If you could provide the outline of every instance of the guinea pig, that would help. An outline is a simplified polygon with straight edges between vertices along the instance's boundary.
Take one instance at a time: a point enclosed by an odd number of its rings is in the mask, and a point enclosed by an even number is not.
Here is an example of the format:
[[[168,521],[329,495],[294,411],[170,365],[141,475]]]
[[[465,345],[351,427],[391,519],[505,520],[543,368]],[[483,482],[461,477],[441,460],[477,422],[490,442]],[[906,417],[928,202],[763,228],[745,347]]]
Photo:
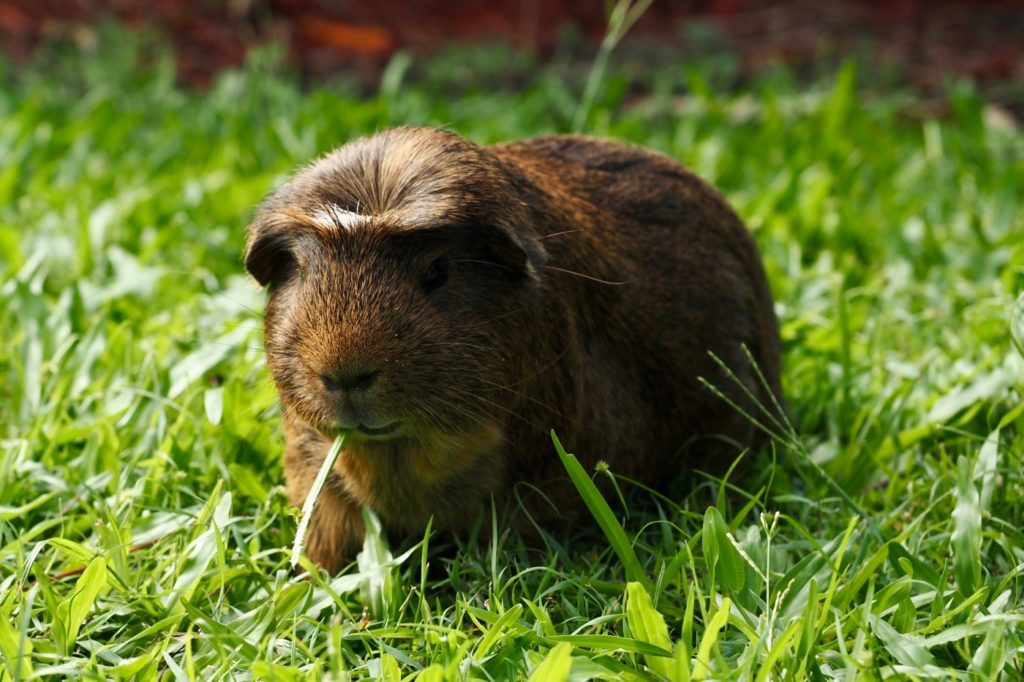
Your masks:
[[[428,524],[459,534],[490,504],[511,511],[512,525],[557,527],[583,510],[551,442],[552,429],[588,470],[604,460],[613,472],[659,489],[692,466],[728,460],[761,443],[761,432],[750,418],[780,411],[780,343],[770,290],[756,246],[742,222],[715,190],[664,154],[582,136],[547,136],[484,147],[442,130],[403,126],[345,144],[301,171],[263,200],[248,231],[246,268],[269,292],[265,315],[265,357],[281,398],[285,436],[284,470],[290,502],[302,505],[338,431],[349,435],[317,502],[306,539],[309,558],[333,573],[356,555],[364,534],[360,504],[374,509],[387,533],[421,534]]]

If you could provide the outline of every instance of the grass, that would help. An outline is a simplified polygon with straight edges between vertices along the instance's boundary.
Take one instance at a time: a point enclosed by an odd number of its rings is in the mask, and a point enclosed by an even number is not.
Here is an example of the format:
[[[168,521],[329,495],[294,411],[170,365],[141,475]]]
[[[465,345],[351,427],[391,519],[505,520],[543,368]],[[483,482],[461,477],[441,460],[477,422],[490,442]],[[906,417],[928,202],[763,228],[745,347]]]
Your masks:
[[[393,551],[372,531],[359,563],[339,576],[296,577],[288,566],[298,515],[282,497],[280,415],[259,344],[261,293],[244,275],[239,252],[254,203],[298,165],[356,135],[403,122],[447,125],[481,143],[573,128],[580,84],[533,65],[520,88],[489,87],[430,63],[395,60],[379,93],[365,97],[322,85],[303,92],[268,52],[201,93],[178,89],[169,57],[146,40],[107,31],[95,53],[54,50],[27,67],[0,64],[0,466],[0,679],[222,679],[543,680],[1020,679],[1024,674],[1024,364],[1010,330],[1024,331],[1024,300],[1011,312],[1024,283],[1024,141],[984,123],[983,105],[968,84],[950,82],[951,119],[914,122],[900,116],[912,94],[895,89],[866,94],[849,64],[811,87],[797,86],[783,71],[765,76],[728,95],[716,91],[698,68],[665,68],[651,75],[651,97],[636,102],[613,67],[586,106],[586,129],[663,150],[719,186],[744,216],[762,249],[778,304],[785,349],[784,383],[793,423],[769,451],[751,455],[743,478],[697,477],[692,489],[637,510],[594,499],[589,476],[561,452],[608,540],[551,546],[546,555],[527,554],[514,534],[448,551],[431,538]],[[464,54],[445,63],[464,70],[495,61]]]

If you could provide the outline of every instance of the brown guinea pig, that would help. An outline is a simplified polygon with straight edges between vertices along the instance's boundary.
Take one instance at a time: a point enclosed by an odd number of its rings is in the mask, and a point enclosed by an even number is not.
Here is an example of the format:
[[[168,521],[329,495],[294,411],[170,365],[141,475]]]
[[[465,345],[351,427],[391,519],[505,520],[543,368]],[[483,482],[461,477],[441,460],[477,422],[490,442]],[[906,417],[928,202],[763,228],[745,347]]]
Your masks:
[[[297,174],[264,201],[248,231],[247,270],[270,291],[264,322],[268,364],[282,399],[286,436],[284,464],[289,498],[302,504],[338,430],[350,433],[316,506],[306,539],[309,558],[333,573],[354,556],[364,535],[359,505],[372,507],[388,532],[420,533],[433,516],[435,528],[463,531],[492,500],[518,525],[561,526],[582,508],[549,438],[552,428],[589,471],[601,459],[616,473],[661,488],[686,466],[733,456],[759,442],[757,427],[736,408],[761,416],[755,400],[772,412],[778,409],[780,344],[769,286],[753,240],[735,213],[711,187],[665,156],[622,144],[577,136],[549,136],[484,147],[438,129],[402,127],[348,143]],[[717,387],[734,405],[707,388],[699,377]],[[732,379],[711,353],[732,370]]]

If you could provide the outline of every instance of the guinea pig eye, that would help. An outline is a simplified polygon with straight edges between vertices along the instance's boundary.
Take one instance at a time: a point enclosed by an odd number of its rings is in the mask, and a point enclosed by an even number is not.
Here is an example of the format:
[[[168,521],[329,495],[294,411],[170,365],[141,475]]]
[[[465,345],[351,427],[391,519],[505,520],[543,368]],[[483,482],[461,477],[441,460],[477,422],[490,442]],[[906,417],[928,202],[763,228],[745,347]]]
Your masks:
[[[443,258],[437,258],[430,263],[420,276],[420,285],[424,293],[428,294],[438,289],[446,283],[448,279],[448,262]]]

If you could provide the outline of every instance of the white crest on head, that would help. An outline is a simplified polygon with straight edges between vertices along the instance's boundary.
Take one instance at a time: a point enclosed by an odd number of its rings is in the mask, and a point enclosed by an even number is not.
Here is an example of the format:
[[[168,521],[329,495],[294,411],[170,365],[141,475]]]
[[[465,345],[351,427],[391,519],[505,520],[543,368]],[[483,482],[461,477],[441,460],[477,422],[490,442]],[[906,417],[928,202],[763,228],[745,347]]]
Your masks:
[[[320,227],[326,230],[332,230],[341,229],[350,232],[362,223],[371,221],[373,217],[343,209],[332,203],[324,203],[315,211],[310,216]]]

